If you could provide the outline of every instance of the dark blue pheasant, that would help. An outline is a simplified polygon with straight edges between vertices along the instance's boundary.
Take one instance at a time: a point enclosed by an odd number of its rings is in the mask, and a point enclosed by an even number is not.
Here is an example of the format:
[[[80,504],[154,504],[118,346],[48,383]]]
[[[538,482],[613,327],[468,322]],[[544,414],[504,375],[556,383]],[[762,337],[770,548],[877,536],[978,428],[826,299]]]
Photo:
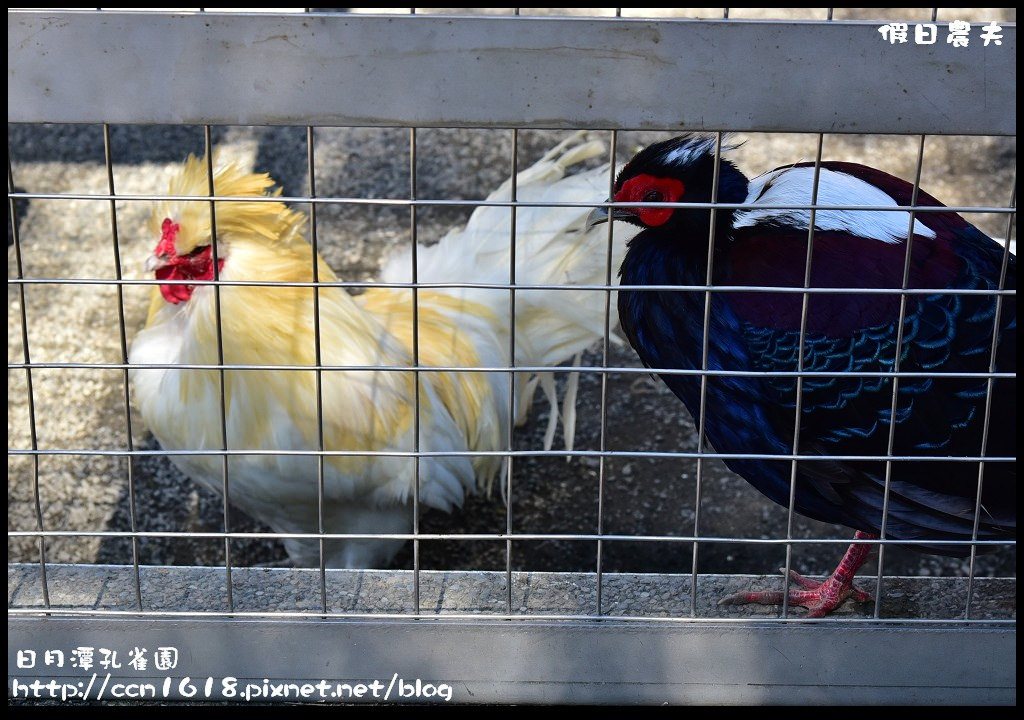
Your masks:
[[[915,541],[916,549],[948,555],[968,555],[971,545],[951,541],[1015,539],[1016,379],[986,377],[984,373],[1016,373],[1016,294],[992,292],[1015,289],[1015,257],[952,211],[896,210],[911,203],[913,186],[881,171],[852,163],[823,162],[817,172],[817,205],[890,207],[894,210],[816,210],[812,252],[808,253],[810,210],[780,207],[810,205],[816,172],[813,164],[788,165],[749,181],[728,159],[720,162],[717,202],[746,205],[737,209],[649,206],[644,203],[711,203],[716,158],[714,137],[684,136],[641,150],[616,178],[614,202],[638,204],[613,209],[611,217],[643,228],[630,242],[620,273],[622,286],[697,286],[687,290],[621,290],[618,299],[621,326],[643,362],[653,369],[709,370],[704,391],[704,436],[722,454],[807,456],[795,463],[794,511],[810,517],[855,528],[858,540],[885,538]],[[792,575],[802,589],[789,592],[789,602],[807,607],[811,616],[826,615],[848,597],[868,598],[852,586],[853,575],[869,554],[871,544],[853,543],[835,573],[822,584]],[[779,505],[789,506],[794,464],[789,460],[732,458],[725,463]],[[700,374],[660,375],[694,417],[699,419],[702,387]],[[740,593],[722,602],[782,603],[782,593]],[[705,300],[710,297],[706,366],[703,360]],[[710,247],[710,285],[773,289],[707,291]],[[918,206],[943,207],[936,199],[919,191]],[[781,290],[803,287],[851,290],[808,293]],[[608,212],[599,209],[591,221],[608,220]],[[908,263],[907,234],[914,222]],[[986,463],[956,459],[993,457]]]

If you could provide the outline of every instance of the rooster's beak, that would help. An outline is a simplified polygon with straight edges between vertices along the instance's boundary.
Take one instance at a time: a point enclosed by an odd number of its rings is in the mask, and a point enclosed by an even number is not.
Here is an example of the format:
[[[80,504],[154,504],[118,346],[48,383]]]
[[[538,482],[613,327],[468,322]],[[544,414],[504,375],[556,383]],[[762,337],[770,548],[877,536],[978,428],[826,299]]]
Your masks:
[[[144,268],[147,272],[153,272],[161,268],[165,267],[169,264],[166,258],[152,255],[147,258]]]

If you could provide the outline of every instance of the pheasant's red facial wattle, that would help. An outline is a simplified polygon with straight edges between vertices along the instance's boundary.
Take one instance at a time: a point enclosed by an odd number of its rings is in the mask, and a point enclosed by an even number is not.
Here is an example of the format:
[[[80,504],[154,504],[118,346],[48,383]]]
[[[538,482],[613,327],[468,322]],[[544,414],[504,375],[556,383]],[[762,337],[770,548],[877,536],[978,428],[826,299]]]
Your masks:
[[[196,280],[205,281],[214,279],[212,249],[210,245],[198,246],[185,255],[177,255],[176,239],[181,226],[168,218],[162,222],[162,236],[153,254],[156,261],[155,276],[158,280],[172,280],[179,281]],[[195,285],[183,284],[160,285],[160,292],[168,303],[177,304],[189,300],[195,289]],[[224,258],[218,258],[217,271],[223,270]]]
[[[675,211],[673,207],[652,207],[643,203],[662,202],[679,202],[685,194],[685,187],[682,181],[674,178],[663,178],[645,174],[641,174],[627,180],[615,195],[614,202],[639,203],[634,207],[629,208],[645,226],[654,227],[664,225]]]

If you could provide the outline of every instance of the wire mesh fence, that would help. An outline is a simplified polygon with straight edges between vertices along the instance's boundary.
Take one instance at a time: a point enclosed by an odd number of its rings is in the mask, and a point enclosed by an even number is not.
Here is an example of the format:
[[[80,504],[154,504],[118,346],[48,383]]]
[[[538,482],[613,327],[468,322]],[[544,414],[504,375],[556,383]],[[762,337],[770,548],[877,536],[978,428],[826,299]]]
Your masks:
[[[273,119],[296,78],[276,47],[258,71],[225,71],[224,76],[248,83],[253,106],[228,123],[215,96],[232,90],[198,77],[165,91],[168,107],[108,105],[110,118],[97,119],[89,102],[60,116],[9,108],[9,613],[17,640],[21,621],[48,620],[47,632],[65,632],[59,618],[102,622],[105,633],[144,633],[137,620],[314,620],[321,629],[296,629],[290,642],[308,642],[337,618],[400,623],[411,618],[446,617],[470,634],[479,618],[565,622],[612,618],[673,637],[698,621],[715,623],[721,637],[751,621],[776,623],[800,643],[800,609],[718,606],[718,597],[752,587],[780,587],[781,576],[757,577],[781,565],[809,575],[828,574],[849,541],[849,529],[808,520],[766,499],[727,469],[674,396],[644,368],[616,328],[617,233],[593,236],[603,280],[542,286],[522,281],[531,258],[518,254],[522,217],[545,202],[511,196],[489,204],[501,213],[508,250],[499,268],[465,263],[467,275],[435,283],[419,278],[425,250],[465,223],[503,181],[525,170],[579,126],[604,147],[580,171],[626,162],[636,149],[678,133],[652,110],[606,120],[578,112],[554,118],[517,103],[519,87],[504,87],[511,99],[500,108],[466,100],[462,128],[434,107],[429,122],[417,121],[418,110],[388,103],[418,84],[397,82],[371,47],[391,48],[376,17],[312,13],[308,19],[324,35],[346,22],[370,38],[353,56],[363,79],[383,67],[364,125],[350,121],[364,111],[345,102],[326,123],[318,100],[302,96],[287,119]],[[273,359],[247,366],[225,355],[223,313],[215,324],[221,355],[205,366],[220,377],[250,371],[315,377],[319,443],[288,452],[313,459],[313,507],[328,505],[324,467],[344,455],[408,463],[415,481],[447,458],[494,459],[502,466],[492,493],[468,494],[461,507],[441,513],[413,489],[409,528],[357,531],[400,541],[396,556],[370,570],[335,570],[326,551],[296,570],[281,539],[305,539],[324,549],[338,531],[318,520],[285,534],[222,498],[232,496],[232,462],[282,455],[282,447],[227,446],[228,402],[223,392],[214,415],[195,419],[220,429],[221,440],[204,447],[162,448],[139,414],[128,351],[145,321],[155,282],[143,266],[161,236],[146,221],[189,152],[271,174],[288,205],[308,217],[301,240],[312,243],[338,279],[309,278],[318,303],[336,288],[355,298],[391,290],[413,311],[409,360],[346,365]],[[692,129],[736,131],[746,142],[729,156],[751,177],[786,163],[827,159],[863,162],[916,183],[1000,242],[1015,238],[1015,137],[993,119],[979,131],[974,114],[952,104],[938,131],[920,120],[873,120],[890,132],[871,129],[873,104],[857,100],[861,113],[842,126],[788,125],[794,110],[766,109],[765,118]],[[540,388],[522,426],[506,405],[495,450],[440,448],[430,437],[401,447],[331,444],[323,427],[325,375],[378,372],[427,382],[443,367],[455,378],[489,377],[512,398],[518,380],[551,376],[552,395]],[[927,628],[967,643],[1004,642],[1015,633],[1015,542],[966,559],[917,554],[897,541],[881,540],[885,555],[865,566],[860,576],[875,605],[847,605],[815,625],[842,628]],[[498,342],[510,361],[419,362],[429,318],[411,299],[452,289],[500,296],[507,330]],[[519,314],[539,292],[578,298],[605,335],[553,366],[523,362],[530,332]],[[886,46],[877,28],[890,21],[1003,23],[1006,45],[971,49],[989,61],[1014,52],[1015,27],[1002,8],[986,16],[859,17],[857,48]],[[158,23],[193,22],[193,14],[141,16],[90,12],[61,14],[60,20],[102,38],[122,21],[137,32]],[[552,73],[560,56],[505,27],[464,19],[467,36],[478,40],[501,28]],[[241,58],[261,43],[233,36],[269,27],[210,12],[211,21]],[[224,470],[206,484],[195,482],[174,463],[204,453]],[[403,280],[381,279],[388,257],[410,256]],[[595,195],[564,210],[607,200],[615,175],[607,167]],[[787,20],[734,27],[765,33],[807,29]],[[196,202],[212,213],[215,237],[231,200]],[[211,278],[218,298],[256,281]],[[292,677],[271,664],[243,664],[251,676]],[[571,26],[596,43],[619,16],[596,26]],[[503,687],[486,698],[553,699]],[[666,17],[643,26],[673,33],[686,24]],[[12,12],[11,22],[54,28],[31,13]],[[579,19],[508,18],[545,28]],[[998,703],[1015,692],[1012,674],[1002,693],[977,696]],[[423,395],[414,394],[413,427],[423,424]],[[701,695],[675,694],[675,699],[715,700],[709,679]],[[843,25],[836,9],[808,26]],[[935,649],[914,635],[914,650],[934,654]],[[267,319],[267,308],[253,308],[249,323]],[[465,639],[475,657],[485,639]],[[246,625],[264,646],[275,641]],[[871,134],[849,135],[859,121]],[[657,661],[641,662],[648,680]],[[616,86],[613,74],[592,84]],[[433,87],[443,97],[460,89]]]

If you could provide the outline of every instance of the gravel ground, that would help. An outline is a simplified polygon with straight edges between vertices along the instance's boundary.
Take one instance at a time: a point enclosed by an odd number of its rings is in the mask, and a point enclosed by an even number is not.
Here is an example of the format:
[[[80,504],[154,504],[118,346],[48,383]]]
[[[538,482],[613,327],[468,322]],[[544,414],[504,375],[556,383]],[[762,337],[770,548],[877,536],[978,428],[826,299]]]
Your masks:
[[[786,513],[718,463],[669,458],[599,461],[548,457],[515,461],[509,511],[499,497],[473,497],[456,514],[427,513],[420,527],[426,532],[503,532],[508,521],[519,532],[594,533],[600,527],[604,533],[674,536],[693,532],[697,478],[701,473],[700,534],[754,539],[785,536]],[[133,462],[106,456],[58,455],[39,458],[39,508],[45,529],[77,531],[130,530],[129,478],[133,485],[139,530],[216,531],[224,529],[221,499],[183,476],[163,456],[145,457]],[[121,369],[36,369],[31,375],[33,407],[29,407],[25,371],[9,371],[8,448],[31,448],[29,412],[34,413],[37,447],[49,449],[114,450],[157,447],[135,412],[126,412],[125,378]],[[33,362],[115,363],[123,361],[123,346],[142,325],[148,288],[125,286],[122,304],[111,284],[43,284],[24,287],[30,357]],[[697,448],[692,422],[679,402],[661,384],[645,375],[611,372],[604,388],[599,374],[581,377],[576,448],[595,450],[601,446],[602,394],[606,397],[605,447],[612,450],[691,451]],[[16,203],[24,277],[109,280],[116,277],[109,202],[62,199]],[[409,187],[409,130],[325,127],[315,132],[317,193],[321,195],[403,198]],[[101,126],[9,126],[9,151],[15,188],[38,193],[107,193]],[[418,194],[423,198],[480,200],[509,174],[512,131],[422,129],[416,133]],[[1016,159],[1014,138],[928,137],[921,185],[948,205],[1003,205],[1011,199]],[[345,280],[373,280],[386,253],[410,239],[407,208],[326,206],[317,215],[321,252]],[[110,133],[116,192],[125,194],[163,192],[171,169],[190,152],[203,153],[202,128],[117,126]],[[212,140],[221,151],[271,173],[290,196],[307,193],[306,129],[287,127],[214,127]],[[914,137],[831,135],[825,137],[824,158],[867,163],[912,180],[919,141]],[[602,545],[602,569],[625,572],[686,572],[691,568],[692,546],[681,542],[621,542]],[[785,163],[815,158],[816,135],[742,134],[734,159],[751,176]],[[516,541],[512,546],[512,566],[524,570],[588,571],[596,567],[596,543],[583,541]],[[421,542],[420,566],[432,569],[504,569],[507,560],[504,541]],[[701,572],[755,573],[772,572],[785,560],[781,548],[714,542],[700,547]],[[115,204],[119,261],[124,278],[142,278],[142,263],[156,240],[145,232],[146,203],[120,201]],[[139,561],[149,564],[211,565],[224,562],[222,541],[144,539],[138,543]],[[48,539],[47,560],[74,563],[122,563],[131,561],[130,542],[84,537]],[[32,461],[9,455],[9,530],[34,530],[37,524]],[[963,575],[966,562],[894,549],[885,553],[887,575]],[[423,208],[416,217],[419,240],[430,243],[468,215],[469,208]],[[239,565],[286,563],[283,547],[271,541],[234,542],[231,561]],[[841,549],[824,543],[794,549],[793,566],[804,573],[831,571]],[[8,284],[9,363],[24,362],[21,288]],[[520,168],[565,136],[561,132],[521,131],[518,140]],[[541,399],[515,440],[518,449],[541,448],[548,410]],[[1012,548],[978,559],[979,575],[1014,576],[1016,552]],[[798,518],[793,531],[796,537],[846,538],[851,531]],[[668,136],[655,133],[620,133],[618,142],[623,160],[636,147]],[[9,538],[9,561],[38,560],[34,539]],[[1005,219],[980,214],[968,218],[996,238],[1007,235]],[[629,348],[611,347],[608,366],[633,368],[639,365]],[[266,530],[233,510],[231,530]],[[396,557],[394,568],[412,567],[411,546]],[[595,346],[583,363],[601,365],[602,348]],[[9,245],[9,277],[18,277],[14,250]]]

